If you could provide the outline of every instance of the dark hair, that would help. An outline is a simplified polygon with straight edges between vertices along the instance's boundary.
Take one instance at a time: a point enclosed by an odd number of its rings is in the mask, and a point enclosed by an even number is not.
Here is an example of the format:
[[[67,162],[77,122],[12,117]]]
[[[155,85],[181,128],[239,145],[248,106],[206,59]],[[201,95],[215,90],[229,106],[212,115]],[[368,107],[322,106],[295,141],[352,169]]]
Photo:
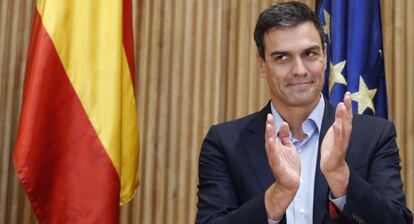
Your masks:
[[[321,40],[322,47],[324,50],[325,46],[324,33],[323,28],[319,19],[313,11],[305,4],[299,2],[294,1],[290,2],[285,2],[273,5],[268,8],[261,13],[258,18],[254,32],[254,37],[259,55],[265,60],[264,34],[268,32],[273,29],[281,29],[294,27],[309,21],[312,22],[319,33]]]

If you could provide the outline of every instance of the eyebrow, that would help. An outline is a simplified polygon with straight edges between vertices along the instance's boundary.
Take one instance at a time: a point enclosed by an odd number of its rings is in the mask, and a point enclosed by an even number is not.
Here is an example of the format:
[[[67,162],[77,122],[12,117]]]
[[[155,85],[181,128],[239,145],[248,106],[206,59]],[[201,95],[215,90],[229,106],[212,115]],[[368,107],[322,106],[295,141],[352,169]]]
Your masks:
[[[270,55],[270,56],[274,57],[272,56],[283,55],[288,54],[288,51],[281,51],[275,50],[277,51],[273,51]]]
[[[315,45],[310,47],[306,49],[305,50],[305,51],[318,50],[322,49],[321,48],[319,45]]]
[[[282,51],[277,50],[273,51],[270,55],[270,56],[285,55],[289,53],[289,51]],[[303,52],[315,50],[321,50],[321,47],[318,45],[315,45],[311,46],[303,50]]]

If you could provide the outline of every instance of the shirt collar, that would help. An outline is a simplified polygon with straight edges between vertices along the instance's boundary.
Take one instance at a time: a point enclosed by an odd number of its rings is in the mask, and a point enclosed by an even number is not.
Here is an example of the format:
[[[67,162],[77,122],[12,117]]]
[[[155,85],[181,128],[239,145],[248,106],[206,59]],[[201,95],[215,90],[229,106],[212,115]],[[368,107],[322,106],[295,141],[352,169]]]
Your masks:
[[[309,136],[316,130],[320,131],[324,112],[325,104],[322,94],[320,94],[320,99],[318,103],[307,118],[302,124],[302,131]],[[272,103],[271,104],[271,110],[273,117],[274,115],[275,123],[276,133],[279,133],[280,128],[280,124],[284,121],[281,117]]]

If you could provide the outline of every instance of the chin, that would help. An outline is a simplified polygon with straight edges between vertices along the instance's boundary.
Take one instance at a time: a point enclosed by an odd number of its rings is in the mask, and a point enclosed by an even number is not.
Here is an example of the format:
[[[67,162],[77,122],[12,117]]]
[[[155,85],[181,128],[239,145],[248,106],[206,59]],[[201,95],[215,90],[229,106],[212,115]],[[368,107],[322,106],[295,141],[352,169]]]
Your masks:
[[[290,101],[289,103],[293,106],[297,106],[297,107],[310,105],[315,103],[319,102],[320,96],[320,94],[317,94],[317,96],[309,97],[312,95],[308,94],[307,95],[303,95],[294,97],[292,97],[288,100]]]

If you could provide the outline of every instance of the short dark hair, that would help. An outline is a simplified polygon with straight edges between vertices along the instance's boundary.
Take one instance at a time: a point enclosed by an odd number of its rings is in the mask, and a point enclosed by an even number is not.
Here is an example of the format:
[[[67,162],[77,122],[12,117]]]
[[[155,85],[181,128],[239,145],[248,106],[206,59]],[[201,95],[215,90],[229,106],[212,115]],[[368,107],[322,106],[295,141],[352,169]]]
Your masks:
[[[309,21],[313,23],[319,34],[321,39],[322,48],[325,49],[325,45],[324,34],[323,28],[319,19],[313,11],[305,4],[294,1],[289,2],[285,2],[273,5],[268,8],[261,13],[258,18],[254,32],[254,37],[259,55],[264,59],[265,59],[264,35],[271,30],[276,29],[281,29],[295,27],[299,25]]]

